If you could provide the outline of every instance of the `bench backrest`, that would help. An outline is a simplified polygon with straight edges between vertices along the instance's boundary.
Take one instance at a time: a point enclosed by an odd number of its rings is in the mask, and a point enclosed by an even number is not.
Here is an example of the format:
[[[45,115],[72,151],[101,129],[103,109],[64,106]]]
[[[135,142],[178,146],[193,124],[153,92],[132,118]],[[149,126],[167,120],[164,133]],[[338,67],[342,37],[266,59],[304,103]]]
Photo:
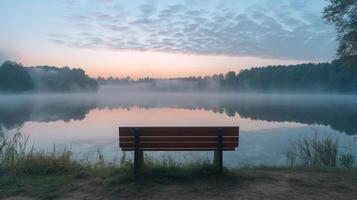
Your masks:
[[[220,144],[224,151],[235,150],[239,143],[239,127],[119,127],[119,143],[123,151],[131,151],[135,149],[136,145],[140,150],[149,151],[203,151],[216,150]],[[220,138],[222,142],[219,142]]]

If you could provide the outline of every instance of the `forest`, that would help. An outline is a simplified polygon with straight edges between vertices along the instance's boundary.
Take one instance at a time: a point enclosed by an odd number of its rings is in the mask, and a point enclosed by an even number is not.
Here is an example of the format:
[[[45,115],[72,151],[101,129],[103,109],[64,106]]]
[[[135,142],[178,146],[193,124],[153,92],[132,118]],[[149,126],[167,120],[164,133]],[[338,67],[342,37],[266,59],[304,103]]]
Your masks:
[[[246,70],[242,70],[238,73],[231,71],[224,74],[215,74],[211,76],[200,77],[169,78],[171,79],[157,79],[148,77],[135,80],[129,77],[121,78],[112,78],[114,77],[105,78],[101,77],[97,78],[98,83],[102,85],[119,85],[128,87],[133,86],[141,86],[136,88],[148,89],[162,91],[188,91],[192,90],[201,91],[223,91],[246,92],[306,92],[311,93],[315,92],[324,93],[357,93],[357,56],[347,56],[328,63],[311,63],[285,66],[283,65],[275,66],[255,67]]]
[[[242,70],[238,73],[231,71],[224,74],[216,74],[209,76],[192,76],[188,77],[159,79],[147,77],[134,80],[130,77],[118,78],[109,77],[109,78],[98,77],[97,79],[89,77],[82,69],[65,67],[61,68],[47,66],[25,67],[15,62],[7,61],[0,66],[0,92],[26,92],[30,91],[47,92],[94,92],[98,90],[100,85],[112,85],[121,86],[126,90],[170,91],[233,92],[262,92],[305,93],[357,93],[357,56],[347,56],[328,63],[312,63],[284,66],[286,65],[258,67],[254,67],[250,69]]]
[[[5,93],[30,92],[88,92],[97,91],[99,87],[97,82],[94,78],[90,78],[82,69],[75,68],[71,69],[67,67],[60,68],[47,66],[25,67],[15,62],[9,61],[5,61],[0,67],[0,92]]]

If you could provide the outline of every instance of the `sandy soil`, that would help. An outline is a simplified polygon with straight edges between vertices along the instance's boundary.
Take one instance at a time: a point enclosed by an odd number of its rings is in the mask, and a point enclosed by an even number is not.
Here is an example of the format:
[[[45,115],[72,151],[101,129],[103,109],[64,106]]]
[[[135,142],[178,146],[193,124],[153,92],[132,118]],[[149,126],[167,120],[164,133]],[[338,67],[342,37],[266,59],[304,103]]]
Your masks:
[[[198,181],[190,183],[163,183],[153,184],[143,187],[126,190],[130,186],[123,184],[116,186],[109,191],[103,187],[103,180],[90,178],[79,179],[74,183],[75,187],[68,191],[58,198],[60,200],[68,200],[83,199],[87,200],[112,199],[121,199],[125,200],[134,199],[149,199],[168,200],[166,199],[178,200],[187,199],[200,200],[247,199],[252,200],[257,199],[270,199],[274,200],[285,199],[293,200],[298,199],[337,199],[357,199],[357,181],[347,175],[311,172],[295,172],[257,171],[257,175],[255,178],[235,181],[215,180],[208,182]],[[5,200],[31,200],[36,198],[17,197],[5,198]]]

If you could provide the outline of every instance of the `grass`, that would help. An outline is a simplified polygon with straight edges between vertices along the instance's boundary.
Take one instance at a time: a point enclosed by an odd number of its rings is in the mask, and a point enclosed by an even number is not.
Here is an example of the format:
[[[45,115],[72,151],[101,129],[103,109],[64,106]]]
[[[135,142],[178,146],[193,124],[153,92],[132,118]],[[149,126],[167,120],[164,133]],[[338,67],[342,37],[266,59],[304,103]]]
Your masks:
[[[132,182],[135,178],[135,182],[141,184],[150,182],[151,183],[166,183],[174,181],[177,182],[183,182],[199,180],[204,179],[217,178],[218,176],[228,178],[231,174],[226,168],[221,176],[209,161],[210,160],[197,160],[190,163],[185,164],[181,164],[177,162],[171,157],[165,157],[158,159],[153,158],[149,157],[145,157],[145,164],[144,171],[140,175],[136,177],[133,173],[133,167],[131,162],[127,163],[116,170],[112,171],[111,177],[112,178],[114,185],[116,181],[123,182]]]
[[[99,159],[95,163],[91,163],[83,161],[79,161],[74,159],[70,148],[58,151],[54,145],[52,152],[36,151],[33,146],[28,146],[28,137],[23,137],[18,130],[12,137],[7,138],[1,135],[0,136],[0,195],[11,196],[20,194],[22,195],[35,196],[44,199],[52,199],[63,192],[63,191],[71,189],[71,183],[76,179],[80,177],[93,176],[101,177],[111,173],[119,167],[112,164],[104,163],[101,155],[97,155]]]
[[[291,142],[291,148],[287,151],[286,155],[288,162],[289,166],[304,166],[316,168],[327,167],[342,167],[349,168],[353,167],[355,159],[355,155],[353,154],[351,148],[349,152],[342,152],[338,141],[327,137],[320,137],[317,129],[313,137],[306,137],[300,140],[295,141]]]
[[[138,187],[142,185],[153,183],[166,183],[172,181],[189,181],[209,178],[213,178],[217,173],[208,160],[201,160],[184,165],[176,162],[172,158],[168,157],[160,159],[155,159],[146,157],[145,162],[145,173],[142,174],[139,179],[134,176],[133,171],[133,166],[131,162],[126,162],[122,164],[105,162],[100,151],[98,151],[97,160],[94,162],[88,162],[83,159],[81,161],[74,159],[70,148],[58,151],[54,145],[52,152],[38,151],[32,146],[28,146],[28,137],[24,137],[19,131],[9,138],[0,137],[0,194],[7,196],[12,196],[17,194],[40,197],[42,199],[51,199],[60,194],[64,191],[71,190],[71,183],[82,177],[95,177],[103,179],[105,183],[109,188],[118,184],[125,183]],[[226,169],[224,176],[229,177]]]
[[[239,169],[224,169],[223,175],[219,175],[209,160],[198,160],[184,164],[177,162],[171,157],[163,157],[159,159],[145,157],[145,171],[138,177],[134,176],[132,162],[126,162],[122,164],[105,162],[99,150],[96,162],[79,161],[73,158],[71,148],[58,151],[54,145],[52,152],[37,151],[33,146],[28,146],[28,138],[23,136],[18,132],[10,138],[0,137],[0,198],[19,195],[31,196],[43,199],[52,199],[59,196],[64,192],[74,190],[76,186],[73,183],[84,178],[97,178],[102,180],[104,186],[109,191],[126,191],[135,190],[144,186],[145,188],[157,185],[164,185],[172,183],[179,183],[186,184],[197,181],[213,182],[219,187],[224,187],[227,183],[235,185],[259,180],[264,181],[272,178],[269,172],[282,172],[293,173],[297,172],[314,173],[333,174],[333,177],[346,176],[346,174],[357,183],[357,169],[352,167],[353,165],[354,157],[347,157],[350,155],[338,153],[338,145],[334,141],[325,139],[321,140],[315,139],[311,140],[305,139],[298,143],[296,151],[291,151],[293,161],[289,161],[295,165],[288,167],[268,167],[264,166],[256,167],[246,167]],[[298,179],[294,180],[292,178],[291,184],[305,185],[308,187],[328,182],[332,184],[335,180],[320,180],[313,182]],[[349,166],[349,169],[338,166]],[[302,164],[296,164],[299,160]]]
[[[70,149],[64,149],[63,151],[57,152],[55,146],[53,152],[47,152],[35,151],[34,147],[28,147],[28,137],[23,137],[20,132],[16,132],[11,138],[0,137],[0,172],[5,172],[19,174],[42,175],[64,174],[66,173],[75,171],[81,168],[81,164],[73,159],[72,158],[72,153]]]

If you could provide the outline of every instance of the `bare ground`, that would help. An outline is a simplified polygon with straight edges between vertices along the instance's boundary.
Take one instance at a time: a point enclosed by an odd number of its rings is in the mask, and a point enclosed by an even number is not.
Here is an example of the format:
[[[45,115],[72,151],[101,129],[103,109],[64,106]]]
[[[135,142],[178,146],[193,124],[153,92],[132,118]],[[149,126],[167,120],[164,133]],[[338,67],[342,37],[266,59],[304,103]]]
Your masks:
[[[286,199],[292,200],[299,199],[349,199],[353,200],[357,199],[357,181],[355,176],[352,176],[348,173],[332,173],[310,172],[291,171],[263,170],[256,170],[248,175],[244,175],[236,180],[214,179],[208,181],[180,182],[148,183],[138,186],[134,186],[130,183],[113,184],[108,188],[106,181],[99,178],[81,178],[76,180],[71,188],[58,197],[59,200],[67,200],[84,199],[88,200],[109,199],[121,199],[125,200],[130,199],[152,199],[165,200],[169,199],[176,200],[188,199],[199,200],[247,199],[251,200],[258,199],[275,199],[273,200]],[[5,198],[5,200],[31,200],[37,198],[23,197],[15,197]]]

